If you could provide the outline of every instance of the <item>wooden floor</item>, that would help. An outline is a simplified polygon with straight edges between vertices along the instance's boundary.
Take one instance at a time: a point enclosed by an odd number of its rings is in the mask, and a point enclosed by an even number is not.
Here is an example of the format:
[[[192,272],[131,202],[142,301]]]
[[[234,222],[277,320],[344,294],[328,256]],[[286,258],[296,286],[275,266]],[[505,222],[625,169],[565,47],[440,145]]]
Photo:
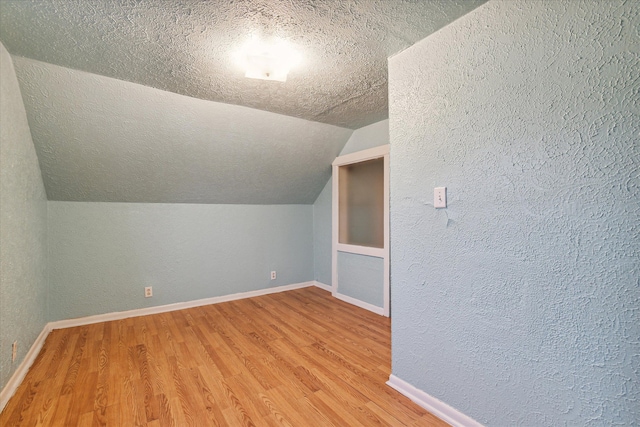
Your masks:
[[[447,425],[386,385],[390,372],[390,320],[332,298],[328,292],[312,287],[282,293],[153,315],[53,331],[19,389],[0,415],[0,426],[85,426],[98,425],[121,426],[326,426],[442,426]]]

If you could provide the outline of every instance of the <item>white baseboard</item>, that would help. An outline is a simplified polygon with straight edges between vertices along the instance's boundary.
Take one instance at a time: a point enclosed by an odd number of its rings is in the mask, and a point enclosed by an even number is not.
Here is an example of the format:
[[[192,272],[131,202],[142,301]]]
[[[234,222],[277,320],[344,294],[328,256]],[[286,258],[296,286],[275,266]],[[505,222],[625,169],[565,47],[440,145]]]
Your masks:
[[[436,398],[421,390],[401,379],[391,374],[387,384],[388,385],[407,397],[417,404],[431,413],[454,427],[484,427],[480,423],[476,421],[459,411]]]
[[[314,281],[306,282],[270,288],[227,295],[183,302],[151,307],[118,312],[107,313],[103,314],[64,320],[49,323],[52,330],[85,325],[103,322],[161,313],[214,304],[236,300],[254,297],[314,286]]]
[[[324,283],[314,281],[300,283],[258,290],[190,301],[125,311],[108,313],[78,318],[50,322],[46,324],[20,365],[0,393],[0,412],[20,385],[41,349],[48,335],[52,330],[87,325],[97,323],[166,312],[248,298],[313,286],[332,292],[332,288]],[[341,300],[383,316],[383,308],[375,306],[345,295],[336,293],[332,295]]]
[[[314,281],[306,282],[252,291],[190,301],[126,311],[109,313],[72,319],[50,322],[45,325],[42,331],[33,344],[20,365],[0,393],[0,413],[22,382],[32,364],[39,353],[49,333],[53,330],[79,326],[152,314],[167,312],[201,306],[236,300],[293,290],[316,285]]]
[[[48,335],[52,329],[50,328],[49,324],[46,324],[41,332],[34,342],[22,361],[7,383],[0,392],[0,413],[2,411],[19,386],[21,384],[29,369],[35,360],[41,349]]]
[[[362,301],[355,298],[344,295],[336,292],[337,293],[332,293],[334,297],[343,301],[359,307],[375,313],[380,315],[384,315],[384,308],[373,305]]]
[[[332,286],[324,284],[324,283],[317,281],[315,281],[313,282],[315,286],[320,288],[326,291],[331,292],[332,292]]]

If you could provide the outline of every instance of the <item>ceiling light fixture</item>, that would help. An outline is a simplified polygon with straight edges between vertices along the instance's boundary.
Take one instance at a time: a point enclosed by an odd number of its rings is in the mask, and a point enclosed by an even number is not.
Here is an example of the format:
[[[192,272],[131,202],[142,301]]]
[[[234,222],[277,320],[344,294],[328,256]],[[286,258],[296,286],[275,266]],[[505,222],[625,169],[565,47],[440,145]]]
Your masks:
[[[275,39],[268,42],[262,41],[255,37],[244,46],[239,55],[240,62],[245,70],[245,77],[256,79],[270,80],[284,82],[286,81],[290,69],[299,64],[300,60],[300,56],[290,44],[280,39]]]

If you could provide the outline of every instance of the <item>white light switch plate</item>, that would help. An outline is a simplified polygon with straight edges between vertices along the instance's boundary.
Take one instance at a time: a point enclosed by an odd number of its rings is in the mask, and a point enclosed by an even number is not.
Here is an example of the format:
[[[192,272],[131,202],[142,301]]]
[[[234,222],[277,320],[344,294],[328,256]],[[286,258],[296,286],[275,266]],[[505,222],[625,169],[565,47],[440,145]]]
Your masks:
[[[446,199],[446,187],[438,187],[434,188],[434,207],[437,208],[446,208],[447,204]]]

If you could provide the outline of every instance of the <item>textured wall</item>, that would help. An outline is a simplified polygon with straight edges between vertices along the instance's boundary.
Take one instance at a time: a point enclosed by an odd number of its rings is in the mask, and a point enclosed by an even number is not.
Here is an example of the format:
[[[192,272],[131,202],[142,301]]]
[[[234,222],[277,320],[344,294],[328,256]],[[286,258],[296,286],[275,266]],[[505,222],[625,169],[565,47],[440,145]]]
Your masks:
[[[354,131],[340,152],[340,156],[384,145],[389,144],[389,120],[382,120]]]
[[[51,318],[56,320],[186,301],[261,289],[313,280],[312,205],[275,205],[269,206],[247,205],[154,204],[58,202],[49,201],[49,226]],[[144,286],[153,286],[154,297],[147,299],[143,296]],[[277,271],[277,280],[270,280],[271,270]]]
[[[311,204],[317,197],[330,174],[329,166],[351,134],[352,130],[253,109],[192,98],[139,85],[30,60],[14,57],[31,128],[49,200],[115,202],[268,204]]]
[[[640,3],[629,1],[509,1],[491,1],[390,60],[392,327],[392,373],[489,426],[636,425],[640,417],[640,192],[640,109]],[[433,209],[433,186],[448,187],[449,208]]]
[[[332,180],[331,177],[314,203],[313,208],[314,242],[314,274],[315,280],[326,285],[332,285],[332,259],[331,255],[332,245]]]
[[[74,0],[1,0],[0,37],[12,54],[119,79],[203,99],[240,105],[340,126],[358,128],[387,117],[387,57],[407,47],[481,4],[486,0],[426,0],[414,1],[362,0],[245,0],[241,1],[215,0],[202,1],[186,0],[159,1],[155,0],[118,1],[104,0],[80,1]],[[302,58],[301,64],[292,70],[286,83],[244,78],[245,71],[234,57],[252,35],[281,37],[296,46]]]
[[[331,228],[332,224],[332,181],[330,177],[324,188],[314,203],[313,207],[314,217],[314,258],[315,280],[328,285],[332,284],[331,258],[332,242]],[[389,120],[382,120],[354,131],[339,154],[344,155],[359,151],[384,145],[389,144]]]
[[[12,61],[4,46],[0,43],[0,389],[3,388],[41,331],[47,320],[47,234],[46,227],[47,201],[41,175]],[[11,361],[11,344],[18,340],[18,356],[15,362]]]
[[[384,260],[380,258],[344,252],[339,252],[337,261],[338,279],[338,293],[345,295],[381,308],[384,306]]]

